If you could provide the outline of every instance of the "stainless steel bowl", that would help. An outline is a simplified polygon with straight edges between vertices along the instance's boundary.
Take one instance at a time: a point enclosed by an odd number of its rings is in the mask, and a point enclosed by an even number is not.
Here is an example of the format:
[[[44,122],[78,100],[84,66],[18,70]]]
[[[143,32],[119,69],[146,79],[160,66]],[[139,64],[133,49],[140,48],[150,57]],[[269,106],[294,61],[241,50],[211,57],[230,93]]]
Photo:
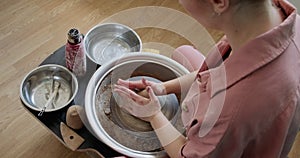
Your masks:
[[[89,30],[84,39],[84,43],[86,55],[95,63],[102,65],[116,57],[119,57],[129,52],[140,52],[142,48],[142,43],[140,38],[136,32],[132,29],[127,26],[121,24],[115,23],[107,23],[101,24],[96,26]]]
[[[74,98],[78,90],[78,82],[76,76],[72,73],[66,68],[62,66],[53,64],[49,64],[38,67],[34,69],[25,76],[21,83],[20,88],[20,97],[23,103],[28,107],[33,110],[40,111],[45,105],[49,99],[52,93],[54,93],[54,86],[56,82],[60,86],[58,86],[55,97],[52,99],[51,104],[45,110],[45,112],[49,112],[58,110],[68,105]]]
[[[132,116],[118,106],[112,93],[112,85],[116,83],[119,78],[126,79],[133,79],[138,78],[141,76],[160,81],[166,81],[183,75],[188,73],[188,70],[173,60],[164,56],[156,54],[143,52],[134,54],[132,53],[125,55],[121,58],[113,60],[102,66],[96,71],[90,80],[86,90],[85,101],[85,114],[87,118],[87,122],[86,127],[100,140],[119,152],[130,157],[167,157],[154,131],[148,123],[140,120]],[[184,129],[181,120],[181,109],[178,107],[183,97],[170,94],[159,99],[162,106],[162,111],[174,126],[178,130],[183,133]]]

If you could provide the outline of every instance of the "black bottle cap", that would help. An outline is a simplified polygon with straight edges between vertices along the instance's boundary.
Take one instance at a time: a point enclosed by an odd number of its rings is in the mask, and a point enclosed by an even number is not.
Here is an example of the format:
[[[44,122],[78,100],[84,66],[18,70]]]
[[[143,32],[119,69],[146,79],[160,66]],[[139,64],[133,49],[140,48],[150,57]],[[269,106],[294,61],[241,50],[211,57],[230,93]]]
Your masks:
[[[74,28],[72,29],[70,29],[68,33],[68,42],[72,44],[77,44],[81,42],[81,35],[79,31],[80,30],[78,30]]]

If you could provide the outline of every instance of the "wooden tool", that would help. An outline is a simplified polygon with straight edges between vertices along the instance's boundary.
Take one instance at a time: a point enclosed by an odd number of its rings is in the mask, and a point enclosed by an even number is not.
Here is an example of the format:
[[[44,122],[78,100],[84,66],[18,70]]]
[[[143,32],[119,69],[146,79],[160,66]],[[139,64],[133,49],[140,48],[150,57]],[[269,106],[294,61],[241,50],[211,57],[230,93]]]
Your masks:
[[[76,151],[78,148],[85,140],[79,135],[71,129],[65,124],[62,122],[61,121],[60,128],[61,134],[63,139],[65,143],[71,150]]]

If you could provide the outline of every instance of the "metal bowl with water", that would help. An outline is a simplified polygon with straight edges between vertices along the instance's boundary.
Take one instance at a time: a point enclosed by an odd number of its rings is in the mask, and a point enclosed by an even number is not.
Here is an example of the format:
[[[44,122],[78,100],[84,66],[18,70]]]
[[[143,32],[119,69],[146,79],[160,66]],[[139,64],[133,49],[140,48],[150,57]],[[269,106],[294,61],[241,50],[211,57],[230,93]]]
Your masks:
[[[37,111],[41,111],[49,101],[49,106],[45,107],[45,112],[49,112],[54,111],[61,109],[69,104],[74,98],[78,90],[78,82],[76,76],[72,73],[66,68],[62,66],[54,64],[50,64],[46,65],[40,66],[34,69],[25,76],[21,83],[20,88],[20,97],[23,103],[28,107],[33,110]]]
[[[114,23],[107,23],[101,24],[96,26],[89,30],[84,39],[84,43],[86,55],[95,63],[102,65],[107,62],[114,58],[119,57],[129,52],[140,52],[142,48],[142,43],[140,38],[138,34],[134,30],[129,27],[122,24]]]

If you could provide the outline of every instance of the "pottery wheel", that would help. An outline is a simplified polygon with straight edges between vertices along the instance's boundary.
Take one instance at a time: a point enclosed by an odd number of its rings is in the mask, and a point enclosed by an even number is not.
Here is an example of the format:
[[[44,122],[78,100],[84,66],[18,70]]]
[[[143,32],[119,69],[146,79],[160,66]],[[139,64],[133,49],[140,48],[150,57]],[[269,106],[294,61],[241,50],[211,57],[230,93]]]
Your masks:
[[[118,106],[112,94],[112,85],[111,74],[108,74],[98,87],[96,95],[96,108],[98,119],[102,127],[106,132],[107,136],[113,139],[118,142],[118,143],[134,150],[143,151],[158,151],[163,150],[158,139],[150,124],[133,116],[129,114]],[[164,114],[179,131],[183,133],[181,118],[181,111],[179,107],[179,103],[177,97],[173,94],[168,94],[170,95],[160,96],[159,99],[162,107],[162,111]],[[154,78],[150,77],[144,77],[148,80],[156,82],[161,82]],[[132,78],[136,79],[140,79],[142,77],[138,76]]]

